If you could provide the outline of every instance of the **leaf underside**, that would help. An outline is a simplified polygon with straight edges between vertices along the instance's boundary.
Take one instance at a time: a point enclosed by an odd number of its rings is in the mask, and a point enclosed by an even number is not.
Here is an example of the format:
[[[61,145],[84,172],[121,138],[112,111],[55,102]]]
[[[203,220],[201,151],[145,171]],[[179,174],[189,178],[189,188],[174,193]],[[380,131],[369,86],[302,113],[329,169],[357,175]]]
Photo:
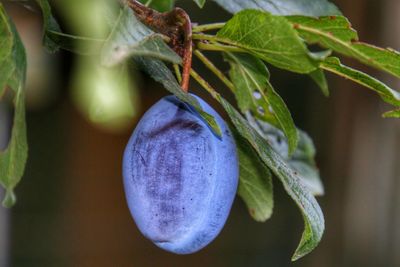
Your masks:
[[[340,15],[341,13],[337,7],[333,4],[326,0],[245,0],[213,0],[216,2],[223,8],[232,13],[236,13],[242,10],[247,9],[257,9],[270,12],[275,15],[291,15],[318,16]]]
[[[270,146],[269,142],[260,135],[249,123],[231,104],[221,97],[216,96],[228,114],[232,122],[242,137],[245,138],[257,153],[263,162],[280,180],[289,196],[295,201],[301,212],[305,223],[305,228],[300,243],[293,256],[292,260],[296,260],[304,256],[312,251],[317,246],[321,239],[325,228],[324,218],[320,207],[308,188],[303,183],[299,173],[292,169],[277,152]]]
[[[238,194],[247,205],[250,216],[255,220],[259,222],[264,222],[271,217],[273,209],[273,195],[272,174],[263,162],[262,162],[257,154],[243,137],[234,129],[232,129],[235,138],[238,151],[240,166],[240,177],[238,190]]]
[[[15,204],[16,198],[14,193],[14,189],[21,179],[23,175],[27,158],[28,149],[26,132],[25,111],[25,97],[24,86],[26,71],[26,57],[24,47],[12,21],[6,15],[3,5],[0,2],[0,31],[7,40],[3,40],[0,44],[10,43],[11,45],[4,45],[0,46],[0,54],[7,55],[1,62],[5,64],[1,67],[3,77],[0,82],[0,98],[7,86],[13,94],[14,114],[14,118],[10,142],[4,151],[0,151],[0,185],[6,189],[6,195],[3,201],[3,206],[10,207]],[[6,49],[11,49],[7,53]]]
[[[250,113],[246,113],[246,118],[252,127],[265,139],[266,139],[271,146],[286,162],[295,171],[296,171],[304,184],[314,196],[319,196],[324,194],[324,189],[315,160],[316,150],[313,142],[309,136],[303,131],[298,129],[299,136],[299,140],[297,148],[292,155],[288,155],[288,141],[282,131],[270,124],[253,117]]]

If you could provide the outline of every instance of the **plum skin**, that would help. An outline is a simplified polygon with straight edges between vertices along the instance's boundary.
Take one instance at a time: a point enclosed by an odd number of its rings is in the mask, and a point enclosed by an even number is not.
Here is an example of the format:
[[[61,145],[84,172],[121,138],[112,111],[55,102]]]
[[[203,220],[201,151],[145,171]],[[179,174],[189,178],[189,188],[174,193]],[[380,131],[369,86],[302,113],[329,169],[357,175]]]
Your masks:
[[[236,146],[230,130],[222,118],[207,103],[195,96],[204,110],[215,118],[221,129],[222,137],[216,136],[208,126],[193,109],[179,100],[174,96],[166,96],[147,111],[135,129],[124,152],[123,167],[124,186],[129,209],[141,233],[162,249],[178,254],[188,254],[196,252],[203,248],[215,239],[222,229],[228,217],[237,190],[239,173]]]

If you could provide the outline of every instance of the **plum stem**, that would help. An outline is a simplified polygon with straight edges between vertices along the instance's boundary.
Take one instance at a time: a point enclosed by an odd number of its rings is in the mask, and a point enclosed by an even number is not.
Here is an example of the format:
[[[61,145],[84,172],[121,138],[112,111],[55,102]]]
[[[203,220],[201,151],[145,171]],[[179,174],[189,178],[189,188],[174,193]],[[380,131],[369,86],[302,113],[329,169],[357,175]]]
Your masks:
[[[183,62],[182,81],[181,86],[185,92],[188,92],[189,88],[190,78],[190,72],[192,64],[193,45],[192,36],[192,28],[191,21],[189,16],[184,10],[179,8],[175,8],[172,12],[175,12],[177,19],[178,17],[182,24],[183,22],[182,28],[183,26],[184,38],[184,49]]]
[[[192,24],[189,16],[186,11],[180,8],[174,8],[172,11],[163,13],[158,12],[134,0],[120,0],[121,3],[130,7],[136,14],[139,20],[154,30],[170,38],[169,45],[177,54],[183,58],[182,66],[183,66],[181,86],[183,91],[187,93],[189,90],[190,76],[190,72],[192,64],[193,45],[192,36]]]

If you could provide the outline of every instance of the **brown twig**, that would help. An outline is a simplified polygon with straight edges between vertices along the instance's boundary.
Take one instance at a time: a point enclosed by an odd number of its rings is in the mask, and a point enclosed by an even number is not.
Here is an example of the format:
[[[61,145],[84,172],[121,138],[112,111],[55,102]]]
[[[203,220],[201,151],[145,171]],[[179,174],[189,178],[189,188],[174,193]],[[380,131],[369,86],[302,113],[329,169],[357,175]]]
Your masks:
[[[188,92],[189,88],[190,78],[190,72],[192,64],[193,47],[192,36],[192,27],[190,18],[184,10],[179,8],[175,8],[172,12],[173,12],[180,22],[183,33],[184,38],[183,43],[183,62],[182,81],[181,86],[184,91]]]
[[[193,45],[192,38],[192,27],[190,18],[184,10],[180,8],[176,8],[169,12],[163,13],[158,12],[134,0],[120,0],[121,3],[130,7],[136,14],[140,21],[147,25],[153,30],[170,38],[169,45],[175,52],[183,58],[183,66],[181,87],[187,93],[189,89],[190,73],[192,62]]]

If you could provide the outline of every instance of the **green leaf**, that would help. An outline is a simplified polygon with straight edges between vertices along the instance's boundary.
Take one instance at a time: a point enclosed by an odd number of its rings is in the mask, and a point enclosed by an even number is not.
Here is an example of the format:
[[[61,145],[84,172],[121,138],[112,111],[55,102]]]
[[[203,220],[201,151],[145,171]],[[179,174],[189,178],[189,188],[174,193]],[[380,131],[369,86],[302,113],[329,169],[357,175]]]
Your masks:
[[[203,8],[206,2],[206,0],[194,0],[195,3],[201,8]]]
[[[230,70],[229,75],[236,88],[235,95],[240,109],[243,113],[249,110],[252,110],[256,116],[267,121],[275,122],[275,118],[269,109],[269,105],[261,96],[261,91],[266,91],[266,80],[268,81],[270,77],[270,74],[268,69],[262,61],[257,58],[247,54],[237,53],[224,53],[224,58],[230,65]],[[264,112],[257,112],[260,106]]]
[[[165,37],[155,33],[139,21],[135,16],[133,12],[130,8],[126,7],[122,10],[117,22],[104,46],[102,53],[102,64],[106,66],[113,66],[122,62],[133,56],[138,56],[151,57],[179,64],[183,61],[181,59],[165,42]]]
[[[196,110],[205,121],[217,136],[221,136],[222,134],[219,126],[216,121],[214,117],[207,113],[203,111],[201,107],[196,98],[191,95],[184,92],[169,69],[167,67],[162,61],[155,59],[140,57],[136,57],[135,62],[155,80],[163,85],[168,91],[172,93],[176,96],[181,100],[187,103]]]
[[[10,207],[15,203],[16,199],[14,193],[14,189],[23,175],[27,158],[28,145],[27,144],[25,116],[24,86],[26,73],[26,57],[24,47],[12,21],[6,15],[3,5],[0,2],[0,12],[1,24],[6,26],[5,38],[10,38],[12,43],[12,51],[4,61],[9,65],[8,75],[8,80],[1,84],[9,86],[13,93],[14,97],[13,101],[15,110],[14,113],[13,127],[11,133],[11,139],[7,147],[4,151],[0,151],[0,185],[6,189],[6,195],[3,204],[6,207]]]
[[[173,0],[140,0],[140,2],[142,2],[144,4],[150,3],[150,7],[160,12],[164,12],[172,10],[174,6],[175,1]]]
[[[49,31],[57,32],[61,32],[61,30],[57,22],[52,15],[51,8],[47,0],[36,0],[42,11],[43,21],[44,26],[43,41],[45,46],[49,52],[54,52],[58,51],[59,47],[57,43],[51,37],[51,35],[48,35]]]
[[[334,16],[320,17],[316,18],[314,17],[298,16],[287,16],[286,18],[292,23],[294,28],[310,43],[320,43],[322,46],[327,47],[335,51],[340,49],[343,45],[341,42],[347,43],[353,41],[358,40],[358,36],[356,31],[352,29],[348,19],[342,16]],[[335,47],[336,44],[339,48]]]
[[[241,114],[221,96],[216,96],[227,112],[237,130],[251,145],[261,159],[280,180],[283,184],[286,191],[296,203],[303,215],[305,223],[305,228],[299,245],[291,260],[296,260],[304,256],[312,251],[317,246],[321,239],[324,231],[324,218],[321,210],[316,200],[302,181],[298,173],[291,168],[285,161],[256,130],[254,130],[247,120],[243,118]]]
[[[328,83],[324,72],[322,69],[318,69],[308,75],[310,75],[310,76],[319,87],[324,95],[328,97],[330,95]]]
[[[10,57],[7,57],[7,58],[0,62],[0,100],[3,95],[5,91],[8,81],[15,70],[15,66],[11,60]]]
[[[3,6],[0,4],[0,45],[0,99],[4,93],[7,83],[7,82],[14,71],[15,67],[13,63],[10,59],[11,55],[10,55],[13,49],[13,43],[14,39],[7,15],[4,10]]]
[[[394,49],[390,48],[385,49],[368,44],[360,42],[355,42],[352,47],[355,51],[356,56],[352,56],[365,64],[387,72],[399,78],[400,78],[400,53]]]
[[[227,44],[239,47],[279,68],[299,73],[309,73],[317,69],[317,62],[311,58],[309,51],[292,26],[284,17],[276,16],[265,12],[254,10],[245,10],[235,15],[217,34],[218,40]]]
[[[364,73],[351,68],[341,64],[338,58],[331,57],[326,60],[320,64],[320,67],[325,70],[334,73],[347,79],[349,79],[374,91],[378,93],[384,101],[391,104],[396,106],[400,106],[400,93],[390,88],[385,84],[374,78]]]
[[[256,119],[247,112],[246,117],[250,124],[263,138],[267,140],[277,153],[286,160],[286,163],[294,169],[298,174],[305,186],[307,186],[311,193],[316,196],[324,195],[324,189],[315,160],[315,156],[316,152],[314,144],[310,137],[303,131],[298,129],[299,135],[299,141],[298,146],[293,155],[288,155],[288,144],[287,139],[281,130],[280,130],[266,122],[261,121]]]
[[[8,57],[12,50],[13,42],[13,38],[11,30],[9,25],[7,16],[5,12],[1,12],[0,15],[0,34],[1,38],[0,39],[0,63],[2,63],[3,59]]]
[[[396,110],[390,111],[383,114],[383,117],[386,118],[400,118],[400,109],[398,109]]]
[[[15,110],[11,140],[6,150],[0,153],[0,184],[6,188],[6,197],[3,202],[4,207],[10,207],[15,204],[16,199],[13,191],[15,187],[19,182],[24,173],[27,157],[28,147],[27,142],[25,116],[25,102],[23,88],[17,88],[17,95],[15,96],[14,103]]]
[[[298,15],[313,16],[317,17],[322,16],[337,15],[341,14],[338,8],[333,4],[326,0],[213,0],[216,2],[223,8],[232,13],[236,13],[242,10],[247,9],[257,9],[267,11],[275,15]]]
[[[258,117],[266,121],[272,122],[283,130],[289,141],[289,153],[293,153],[296,148],[298,140],[298,134],[293,120],[289,110],[281,97],[275,91],[269,81],[269,72],[262,61],[250,55],[244,54],[225,53],[225,59],[231,64],[230,76],[236,88],[235,95],[239,104],[240,109],[244,113],[250,110]]]
[[[317,43],[324,47],[358,60],[365,64],[390,73],[400,78],[400,53],[392,49],[384,49],[367,44],[358,41],[358,36],[355,30],[351,28],[351,25],[345,17],[339,16],[333,16],[317,18],[298,16],[290,16],[286,18],[291,22],[292,22],[294,27],[308,43],[313,44]]]
[[[264,222],[271,217],[273,209],[273,193],[272,174],[266,166],[261,160],[250,144],[239,135],[235,130],[231,130],[234,134],[238,151],[240,167],[240,177],[238,190],[238,194],[246,204],[250,214],[255,221]]]

